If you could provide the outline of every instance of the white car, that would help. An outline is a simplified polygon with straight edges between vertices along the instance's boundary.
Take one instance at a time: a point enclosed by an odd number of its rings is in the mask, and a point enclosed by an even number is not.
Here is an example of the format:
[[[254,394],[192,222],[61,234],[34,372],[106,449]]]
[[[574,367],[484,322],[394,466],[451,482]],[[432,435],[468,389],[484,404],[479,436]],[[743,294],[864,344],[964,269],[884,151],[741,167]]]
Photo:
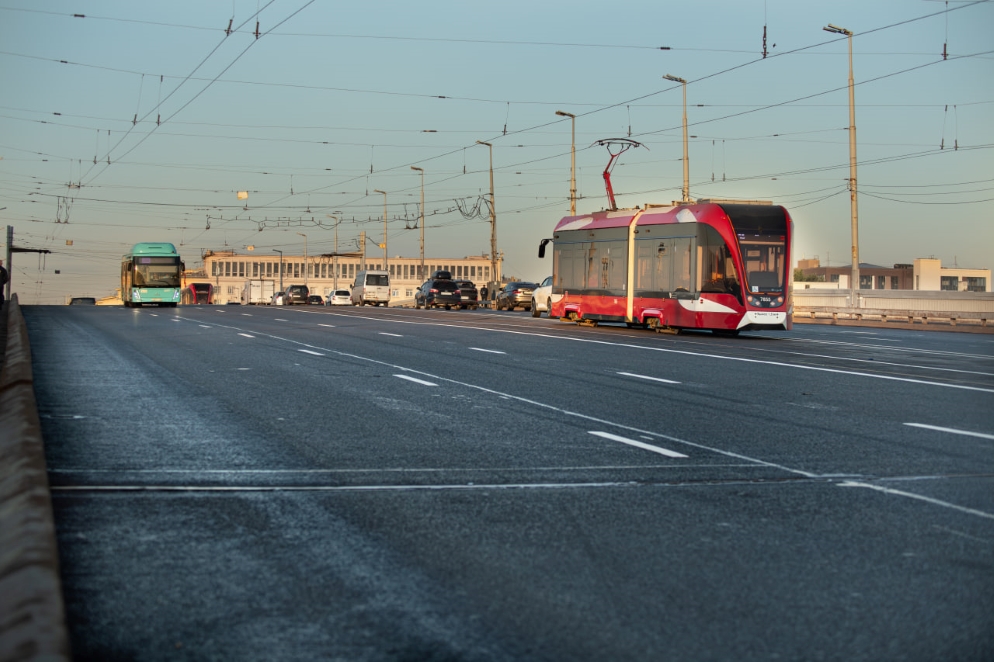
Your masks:
[[[327,295],[325,302],[325,306],[351,305],[350,291],[346,289],[339,289],[331,292]]]
[[[551,305],[553,297],[552,292],[552,287],[553,277],[549,276],[541,282],[538,288],[533,291],[531,302],[531,312],[533,317],[541,317],[541,312],[545,311],[548,315],[551,309]]]
[[[272,305],[280,306],[285,305],[285,292],[278,292],[273,295],[272,301]]]

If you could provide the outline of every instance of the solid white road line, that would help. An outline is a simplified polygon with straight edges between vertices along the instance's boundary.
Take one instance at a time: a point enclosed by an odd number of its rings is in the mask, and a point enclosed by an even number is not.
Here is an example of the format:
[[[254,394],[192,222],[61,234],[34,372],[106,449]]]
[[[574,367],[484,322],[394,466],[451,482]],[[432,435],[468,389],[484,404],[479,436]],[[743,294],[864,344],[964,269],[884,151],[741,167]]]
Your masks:
[[[488,353],[499,354],[506,354],[506,352],[502,351],[488,349],[473,347],[469,347],[470,350]]]
[[[203,328],[211,328],[210,326],[201,324],[202,325],[198,325],[201,326]]]
[[[181,321],[181,320],[174,318],[172,318],[171,321],[177,322]]]
[[[611,440],[637,447],[642,449],[661,454],[668,457],[679,458],[687,458],[688,456],[671,450],[648,444],[635,440],[605,432],[599,431],[588,431],[590,434]]]
[[[334,325],[326,324],[319,324],[318,326],[330,328],[335,328],[335,326]]]
[[[245,333],[238,333],[238,335],[248,338],[254,338],[255,336]]]
[[[325,354],[318,352],[310,350],[304,349],[298,349],[299,352],[305,353],[316,356],[325,356]]]
[[[917,423],[903,423],[907,426],[914,427],[960,435],[969,436],[990,440],[994,440],[994,435],[943,427]]]
[[[994,519],[994,514],[978,510],[957,505],[929,497],[899,490],[861,482],[848,481],[837,484],[841,487],[852,487],[867,488],[887,494],[901,496],[923,501],[969,514],[989,519]]]
[[[380,332],[379,336],[380,335],[395,337],[403,337],[402,335],[398,334],[384,332]]]
[[[625,372],[618,372],[619,375],[631,377],[664,383],[673,384],[680,384],[679,381],[670,380],[666,379],[631,373]]]
[[[405,375],[401,374],[396,374],[393,376],[427,386],[436,386],[438,384]]]

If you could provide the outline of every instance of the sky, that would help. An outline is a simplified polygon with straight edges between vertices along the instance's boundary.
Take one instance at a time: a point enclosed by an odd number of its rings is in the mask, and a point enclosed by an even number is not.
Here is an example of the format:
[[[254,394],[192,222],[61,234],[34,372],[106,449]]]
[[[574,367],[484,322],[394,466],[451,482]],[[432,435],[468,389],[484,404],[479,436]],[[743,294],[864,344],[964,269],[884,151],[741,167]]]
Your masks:
[[[188,268],[198,267],[206,250],[262,254],[326,254],[337,250],[354,252],[364,231],[370,255],[382,255],[384,190],[390,256],[419,257],[419,207],[424,169],[425,253],[428,258],[490,254],[490,147],[493,159],[497,237],[505,275],[539,281],[551,272],[551,259],[537,259],[538,244],[569,211],[571,120],[555,111],[575,114],[578,214],[608,207],[602,174],[610,155],[599,139],[624,138],[641,143],[618,157],[611,178],[620,208],[679,201],[682,187],[682,85],[662,78],[669,74],[686,80],[691,198],[769,200],[788,209],[795,223],[794,256],[836,266],[850,265],[848,39],[822,29],[831,23],[853,32],[860,262],[889,266],[935,256],[946,266],[994,268],[994,1],[867,0],[521,1],[333,2],[326,0],[175,0],[168,2],[0,0],[0,226],[13,227],[13,247],[51,253],[14,253],[12,289],[24,304],[63,304],[69,296],[109,296],[119,285],[119,258],[137,241],[176,243]]]

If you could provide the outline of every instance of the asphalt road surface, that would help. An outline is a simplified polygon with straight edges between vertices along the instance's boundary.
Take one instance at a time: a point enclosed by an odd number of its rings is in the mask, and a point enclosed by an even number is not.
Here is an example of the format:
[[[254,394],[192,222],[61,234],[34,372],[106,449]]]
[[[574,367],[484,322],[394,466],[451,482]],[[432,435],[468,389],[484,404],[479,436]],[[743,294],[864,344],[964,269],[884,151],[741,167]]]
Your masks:
[[[584,328],[522,313],[365,308],[204,306],[173,309],[94,307],[25,307],[52,490],[72,644],[77,660],[992,660],[994,644],[994,335],[808,326],[725,339],[701,332],[670,336],[619,326]]]

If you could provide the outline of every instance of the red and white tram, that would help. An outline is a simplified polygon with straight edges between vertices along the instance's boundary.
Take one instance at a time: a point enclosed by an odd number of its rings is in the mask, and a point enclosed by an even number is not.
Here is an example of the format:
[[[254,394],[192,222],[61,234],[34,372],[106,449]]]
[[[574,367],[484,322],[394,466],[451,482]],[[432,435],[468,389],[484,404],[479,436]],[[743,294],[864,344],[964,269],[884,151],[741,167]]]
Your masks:
[[[790,298],[792,221],[785,208],[761,202],[700,201],[672,206],[647,205],[645,209],[611,210],[563,218],[557,225],[552,239],[543,240],[538,256],[544,257],[546,243],[553,242],[553,291],[549,316],[591,325],[602,321],[645,326],[664,332],[677,332],[681,329],[708,329],[720,334],[735,335],[744,330],[791,330],[792,303]]]

